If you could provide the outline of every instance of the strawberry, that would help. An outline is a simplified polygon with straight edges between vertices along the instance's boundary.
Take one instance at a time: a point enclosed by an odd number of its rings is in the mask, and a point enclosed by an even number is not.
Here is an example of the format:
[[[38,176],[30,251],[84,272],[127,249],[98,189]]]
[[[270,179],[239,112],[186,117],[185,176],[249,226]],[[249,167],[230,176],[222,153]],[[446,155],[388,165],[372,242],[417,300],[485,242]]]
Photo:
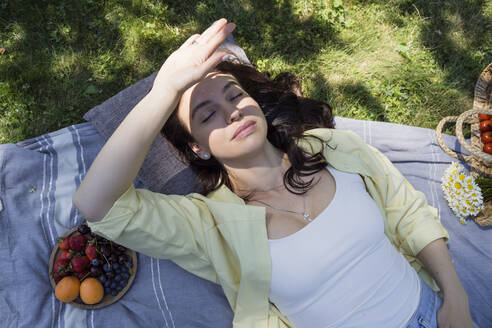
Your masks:
[[[79,256],[71,259],[70,264],[71,262],[71,267],[74,272],[80,273],[84,271],[84,270],[90,262],[89,258],[86,256]]]
[[[83,251],[85,247],[86,242],[86,238],[82,235],[78,234],[80,235],[74,235],[70,237],[69,238],[69,246],[71,250],[78,251]]]
[[[68,275],[69,274],[68,272],[60,273],[55,272],[53,275],[53,277],[56,283],[64,277]]]
[[[89,259],[91,261],[97,258],[97,251],[95,245],[96,244],[90,243],[86,246],[85,253]]]
[[[69,248],[69,238],[59,238],[58,241],[58,245],[60,249],[64,250],[68,250]]]
[[[53,270],[54,273],[58,273],[61,274],[67,272],[69,269],[68,263],[69,265],[69,260],[65,259],[58,259],[55,263]]]
[[[71,258],[73,254],[73,252],[71,252],[68,250],[63,250],[58,257],[58,260],[65,260],[69,261]]]

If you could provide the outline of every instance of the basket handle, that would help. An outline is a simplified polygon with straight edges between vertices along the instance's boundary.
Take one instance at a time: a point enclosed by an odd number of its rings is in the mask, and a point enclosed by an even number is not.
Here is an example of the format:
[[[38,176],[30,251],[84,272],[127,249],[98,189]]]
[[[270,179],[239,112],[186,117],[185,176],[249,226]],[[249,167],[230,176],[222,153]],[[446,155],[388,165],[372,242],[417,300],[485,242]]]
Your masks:
[[[463,121],[469,117],[475,116],[481,113],[485,114],[492,115],[492,108],[481,108],[477,109],[474,109],[463,112],[458,118],[456,122],[456,134],[460,144],[472,154],[479,158],[486,163],[492,163],[492,155],[485,153],[481,149],[471,146],[464,138],[462,130]]]
[[[442,138],[442,130],[444,125],[449,122],[456,122],[458,118],[458,116],[447,116],[442,119],[439,123],[436,129],[437,140],[442,149],[449,155],[459,160],[468,162],[474,156],[470,155],[462,155],[455,152],[446,146]]]

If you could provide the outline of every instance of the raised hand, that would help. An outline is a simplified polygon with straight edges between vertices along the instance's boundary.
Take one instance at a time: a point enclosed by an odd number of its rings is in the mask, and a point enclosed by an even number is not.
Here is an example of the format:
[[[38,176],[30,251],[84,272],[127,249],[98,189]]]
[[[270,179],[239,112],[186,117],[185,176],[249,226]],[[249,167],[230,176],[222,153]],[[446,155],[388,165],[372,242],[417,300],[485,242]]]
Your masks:
[[[222,57],[229,53],[221,51],[214,53],[218,47],[236,27],[234,23],[227,23],[226,18],[221,18],[210,26],[201,34],[195,34],[191,36],[175,51],[166,60],[159,71],[154,81],[152,92],[167,92],[174,93],[180,96],[184,91],[199,81],[220,62]]]

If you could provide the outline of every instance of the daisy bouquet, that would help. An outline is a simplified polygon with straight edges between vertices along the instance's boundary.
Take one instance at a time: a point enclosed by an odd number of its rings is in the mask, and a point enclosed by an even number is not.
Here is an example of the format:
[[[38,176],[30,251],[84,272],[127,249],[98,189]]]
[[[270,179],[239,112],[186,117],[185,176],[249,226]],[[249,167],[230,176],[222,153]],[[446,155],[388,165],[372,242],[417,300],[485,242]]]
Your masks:
[[[441,182],[441,187],[449,206],[462,224],[466,223],[465,218],[468,216],[476,216],[484,209],[483,202],[483,198],[481,189],[473,177],[467,175],[463,166],[457,162],[453,162],[444,172]]]

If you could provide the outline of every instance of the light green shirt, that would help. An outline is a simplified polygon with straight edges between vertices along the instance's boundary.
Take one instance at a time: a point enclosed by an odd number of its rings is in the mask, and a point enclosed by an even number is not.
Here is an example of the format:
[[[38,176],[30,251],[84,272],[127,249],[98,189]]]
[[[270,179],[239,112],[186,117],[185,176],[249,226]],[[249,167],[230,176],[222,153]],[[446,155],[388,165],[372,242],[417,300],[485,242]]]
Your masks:
[[[101,222],[89,222],[90,228],[96,233],[134,250],[155,258],[169,259],[191,273],[221,285],[234,313],[233,327],[294,327],[269,299],[271,272],[271,262],[266,225],[266,212],[264,207],[248,205],[228,188],[224,186],[205,196],[194,192],[185,196],[160,194],[143,189],[135,189],[133,185],[117,200]],[[449,234],[441,224],[436,208],[429,205],[424,194],[414,188],[383,154],[352,131],[345,130],[319,128],[306,131],[305,135],[319,136],[325,143],[323,154],[327,161],[337,170],[360,174],[370,195],[374,200],[383,215],[385,234],[398,251],[402,253],[416,271],[433,290],[439,291],[439,287],[415,256],[428,244],[439,237],[449,241]],[[321,143],[315,139],[307,137],[298,142],[300,146],[309,153],[315,153],[321,150]],[[347,207],[354,201],[347,199]]]

